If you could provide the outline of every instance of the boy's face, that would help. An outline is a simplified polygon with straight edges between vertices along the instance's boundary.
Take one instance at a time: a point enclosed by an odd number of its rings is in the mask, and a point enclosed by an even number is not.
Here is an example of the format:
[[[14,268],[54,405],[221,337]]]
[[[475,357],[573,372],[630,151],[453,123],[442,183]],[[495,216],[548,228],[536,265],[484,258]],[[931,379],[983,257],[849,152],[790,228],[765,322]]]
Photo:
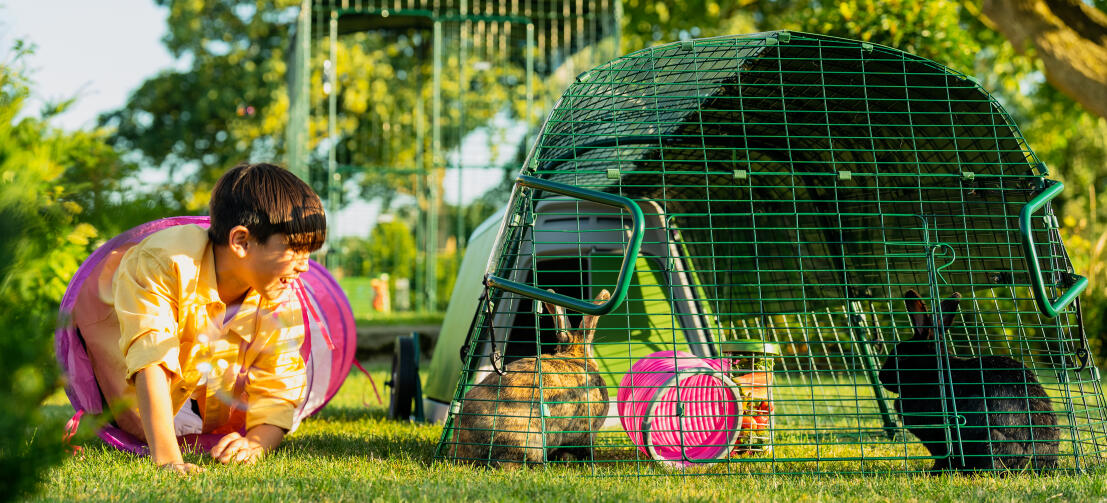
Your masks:
[[[244,275],[250,287],[259,292],[263,298],[272,301],[280,300],[289,292],[298,276],[309,269],[309,252],[296,252],[289,247],[287,235],[281,234],[273,234],[264,243],[251,240],[253,245],[246,258],[247,267]]]

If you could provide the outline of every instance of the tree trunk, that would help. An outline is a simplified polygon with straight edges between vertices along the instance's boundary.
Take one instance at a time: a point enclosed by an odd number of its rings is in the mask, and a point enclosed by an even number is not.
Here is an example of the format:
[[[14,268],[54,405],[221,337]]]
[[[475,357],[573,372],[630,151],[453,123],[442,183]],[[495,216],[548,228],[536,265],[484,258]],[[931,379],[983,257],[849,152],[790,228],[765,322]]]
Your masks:
[[[1043,61],[1047,80],[1090,112],[1101,117],[1107,117],[1107,14],[1079,0],[983,0],[982,12],[1013,45],[1018,50],[1023,52],[1029,43],[1037,50],[1039,58]]]

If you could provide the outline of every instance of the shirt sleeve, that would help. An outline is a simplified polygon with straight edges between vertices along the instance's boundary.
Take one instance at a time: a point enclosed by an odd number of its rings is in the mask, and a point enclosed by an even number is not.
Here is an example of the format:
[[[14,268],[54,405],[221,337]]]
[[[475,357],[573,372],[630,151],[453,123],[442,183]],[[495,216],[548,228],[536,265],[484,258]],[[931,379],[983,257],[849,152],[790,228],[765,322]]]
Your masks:
[[[297,304],[294,308],[295,313],[281,313],[280,319],[285,320],[294,319],[296,322],[281,324],[285,326],[273,328],[268,334],[258,334],[266,337],[267,342],[261,354],[250,369],[246,387],[248,402],[246,422],[247,430],[261,424],[270,424],[289,431],[292,427],[295,411],[305,397],[306,389],[306,365],[300,353],[300,349],[304,338],[304,329]]]
[[[126,369],[125,379],[130,383],[138,371],[154,365],[160,365],[177,376],[181,376],[180,361],[180,342],[177,335],[179,307],[177,298],[179,275],[172,273],[172,267],[150,254],[138,250],[136,255],[124,257],[116,274],[113,286],[113,296],[121,333],[119,343]]]

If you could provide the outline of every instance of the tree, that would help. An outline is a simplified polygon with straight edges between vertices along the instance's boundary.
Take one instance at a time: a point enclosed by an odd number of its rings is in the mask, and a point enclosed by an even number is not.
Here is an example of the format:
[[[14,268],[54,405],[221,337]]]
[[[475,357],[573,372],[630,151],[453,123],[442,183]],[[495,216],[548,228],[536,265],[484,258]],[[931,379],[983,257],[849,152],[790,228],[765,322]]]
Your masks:
[[[367,31],[342,36],[336,46],[336,130],[338,163],[355,167],[363,198],[384,198],[386,210],[397,194],[415,196],[420,207],[426,211],[429,203],[419,188],[418,173],[429,172],[429,184],[440,188],[445,159],[431,159],[433,138],[430,134],[434,93],[430,35],[423,30],[413,28],[397,31]],[[450,51],[443,62],[445,69],[441,77],[441,148],[443,152],[459,144],[465,135],[478,128],[497,129],[489,123],[495,115],[503,113],[513,119],[524,117],[526,105],[525,68],[522,61],[498,65],[494,71],[468,71],[463,82],[458,67],[477,68],[490,64],[474,51],[463,63],[456,51]],[[318,114],[313,117],[311,148],[321,160],[325,156],[327,115]],[[326,96],[319,92],[312,96],[314,110],[325,110]],[[319,71],[313,77],[313,89],[323,90],[323,75]],[[323,54],[316,54],[314,68],[323,68]]]
[[[328,269],[333,273],[339,273],[343,276],[363,277],[370,274],[370,265],[368,251],[368,241],[365,237],[351,236],[344,236],[338,240],[334,250],[334,261],[338,268],[328,262]]]
[[[284,133],[290,108],[287,84],[294,22],[301,3],[297,0],[154,0],[170,10],[165,44],[174,56],[191,62],[190,69],[166,71],[146,81],[122,108],[101,117],[101,123],[114,129],[111,145],[140,154],[145,164],[163,169],[171,180],[164,189],[184,211],[200,210],[213,183],[226,168],[245,159],[277,160],[286,153]],[[440,186],[442,165],[429,157],[433,138],[430,133],[433,67],[430,32],[424,28],[386,28],[342,34],[337,41],[333,76],[323,72],[330,55],[330,45],[313,40],[310,106],[313,112],[308,137],[309,164],[316,167],[312,185],[322,194],[327,182],[323,169],[332,143],[344,175],[357,181],[365,198],[383,197],[389,204],[397,193],[415,196],[424,210],[426,182],[416,181],[416,173],[429,172],[429,185]],[[474,50],[463,63],[454,50],[444,63],[442,86],[442,149],[449,150],[469,131],[484,126],[498,113],[520,118],[525,108],[525,59],[495,67],[495,71],[469,71],[464,83],[455,68],[482,68],[488,55]],[[330,139],[327,89],[336,89],[335,143]],[[417,142],[417,129],[429,131]]]
[[[1049,82],[1089,111],[1101,117],[1107,117],[1107,15],[1102,10],[1102,1],[1095,6],[1081,0],[983,0],[982,9],[990,28],[1003,34],[1018,51],[1025,51],[1028,46],[1033,47],[1044,66],[1044,72]]]
[[[367,264],[365,271],[371,276],[376,276],[382,273],[387,273],[394,278],[412,278],[416,258],[417,250],[412,229],[407,223],[400,219],[382,220],[371,231],[366,244],[366,260]]]
[[[755,32],[754,16],[759,6],[757,0],[675,0],[663,2],[648,0],[624,0],[622,53],[628,53],[664,41]]]
[[[170,181],[163,188],[183,210],[193,212],[202,208],[213,184],[223,170],[240,161],[255,157],[271,160],[283,151],[282,137],[288,105],[284,82],[291,24],[300,2],[293,0],[208,0],[200,2],[165,0],[155,0],[157,4],[169,8],[168,30],[164,43],[174,57],[191,61],[191,67],[184,70],[167,70],[145,81],[122,108],[102,116],[101,123],[114,129],[111,144],[119,149],[140,154],[145,164],[163,169]]]

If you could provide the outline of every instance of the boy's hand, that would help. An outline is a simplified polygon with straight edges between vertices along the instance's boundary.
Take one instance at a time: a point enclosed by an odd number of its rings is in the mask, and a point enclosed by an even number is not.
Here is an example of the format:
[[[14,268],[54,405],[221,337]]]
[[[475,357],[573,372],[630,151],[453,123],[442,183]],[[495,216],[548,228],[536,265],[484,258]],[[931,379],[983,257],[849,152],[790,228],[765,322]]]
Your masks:
[[[167,463],[159,466],[158,468],[163,470],[175,472],[180,475],[189,475],[195,473],[200,473],[204,471],[202,467],[189,463],[182,462],[180,463]]]
[[[255,440],[243,436],[236,432],[232,432],[223,437],[211,450],[211,456],[224,464],[235,463],[252,464],[264,455],[265,451],[265,447]]]

